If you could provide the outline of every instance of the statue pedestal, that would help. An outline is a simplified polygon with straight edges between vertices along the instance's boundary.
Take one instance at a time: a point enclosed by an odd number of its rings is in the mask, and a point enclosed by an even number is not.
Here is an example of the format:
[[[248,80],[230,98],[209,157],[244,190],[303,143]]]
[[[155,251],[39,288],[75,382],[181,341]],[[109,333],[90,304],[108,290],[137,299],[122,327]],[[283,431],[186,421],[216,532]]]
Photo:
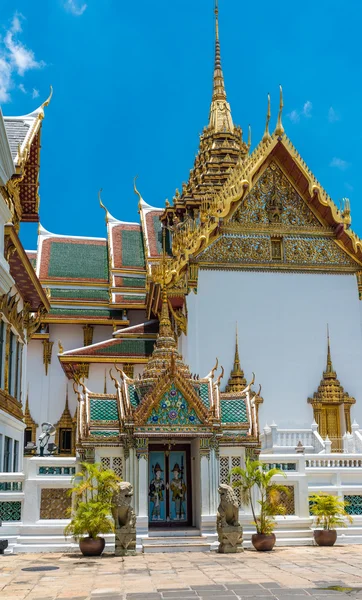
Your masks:
[[[236,526],[227,525],[222,527],[218,527],[218,536],[219,544],[218,553],[237,553],[243,551],[242,547],[243,535],[243,530],[240,525]]]
[[[126,526],[115,530],[115,556],[132,556],[136,555],[136,527],[131,527]]]

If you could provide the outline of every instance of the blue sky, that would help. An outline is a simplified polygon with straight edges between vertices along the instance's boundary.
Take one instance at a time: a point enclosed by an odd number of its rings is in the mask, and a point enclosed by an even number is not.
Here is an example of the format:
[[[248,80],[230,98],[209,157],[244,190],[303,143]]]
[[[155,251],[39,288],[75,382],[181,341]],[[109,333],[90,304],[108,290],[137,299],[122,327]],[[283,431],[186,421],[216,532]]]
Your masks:
[[[161,207],[187,179],[198,147],[198,136],[207,121],[211,94],[214,48],[213,0],[132,0],[1,0],[0,81],[0,98],[4,115],[19,115],[31,112],[48,96],[50,83],[55,91],[43,123],[41,164],[40,213],[42,226],[54,233],[105,236],[104,213],[99,207],[97,198],[98,188],[103,187],[103,200],[109,211],[120,220],[138,221],[137,199],[133,192],[133,176],[139,175],[138,186],[147,203]],[[274,4],[264,0],[252,4],[237,0],[220,0],[220,30],[222,61],[228,97],[235,123],[240,124],[246,135],[248,123],[252,128],[253,147],[260,139],[264,129],[267,93],[271,92],[273,128],[277,115],[279,82],[284,88],[284,125],[288,135],[318,179],[338,205],[343,197],[350,197],[354,230],[362,237],[362,208],[360,200],[362,189],[361,149],[362,65],[359,40],[362,5],[356,0],[347,2],[306,0],[301,4],[282,0]],[[24,245],[32,249],[36,244],[36,226],[22,225],[21,234]]]

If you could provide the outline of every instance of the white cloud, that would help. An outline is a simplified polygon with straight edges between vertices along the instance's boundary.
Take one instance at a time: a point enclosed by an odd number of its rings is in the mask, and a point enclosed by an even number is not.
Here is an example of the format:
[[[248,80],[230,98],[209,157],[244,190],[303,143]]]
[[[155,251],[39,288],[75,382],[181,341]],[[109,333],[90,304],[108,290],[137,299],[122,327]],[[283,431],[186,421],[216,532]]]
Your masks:
[[[334,157],[330,163],[330,167],[333,167],[338,169],[342,171],[344,171],[348,168],[349,164],[348,162],[340,158],[336,157]]]
[[[66,0],[65,4],[65,8],[74,15],[77,16],[81,16],[85,11],[87,7],[86,3],[79,5],[78,4],[76,0]]]
[[[300,110],[294,109],[286,116],[290,119],[293,124],[296,124],[300,122],[301,117],[310,118],[312,115],[312,104],[308,99],[304,104],[302,109]]]
[[[39,97],[39,91],[37,89],[33,88],[32,93],[32,98],[34,99]]]
[[[313,115],[311,115],[312,108],[312,104],[309,100],[307,101],[306,101],[303,107],[303,115],[308,118],[309,118]]]
[[[11,75],[11,66],[4,57],[0,55],[0,102],[5,103],[10,101],[10,96],[9,92],[12,86]]]
[[[328,115],[328,120],[330,123],[334,123],[340,120],[340,118],[338,114],[334,109],[332,106],[329,108]]]
[[[16,12],[13,17],[11,24],[5,35],[0,41],[0,102],[10,102],[10,92],[15,86],[14,77],[16,74],[22,77],[30,70],[42,68],[45,64],[44,61],[37,61],[32,50],[19,41],[19,35],[22,31],[22,20],[25,18],[20,13]],[[20,83],[17,87],[24,93],[27,93],[24,84]]]
[[[293,110],[292,112],[287,115],[292,122],[293,123],[298,123],[300,120],[300,115],[298,111],[297,110]]]

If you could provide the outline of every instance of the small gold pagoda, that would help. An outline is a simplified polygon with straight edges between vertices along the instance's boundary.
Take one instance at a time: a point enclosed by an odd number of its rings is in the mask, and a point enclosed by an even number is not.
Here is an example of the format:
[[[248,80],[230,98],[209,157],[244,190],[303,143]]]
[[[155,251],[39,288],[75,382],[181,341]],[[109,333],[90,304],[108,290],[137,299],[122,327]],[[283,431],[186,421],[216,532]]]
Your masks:
[[[342,435],[346,432],[351,432],[351,423],[350,410],[351,406],[357,401],[348,394],[338,380],[336,371],[334,370],[331,356],[329,332],[327,333],[327,364],[317,391],[312,398],[308,398],[308,403],[312,405],[314,414],[314,418],[319,427],[319,433],[324,439],[328,436],[332,443],[332,451],[337,452],[342,451]]]

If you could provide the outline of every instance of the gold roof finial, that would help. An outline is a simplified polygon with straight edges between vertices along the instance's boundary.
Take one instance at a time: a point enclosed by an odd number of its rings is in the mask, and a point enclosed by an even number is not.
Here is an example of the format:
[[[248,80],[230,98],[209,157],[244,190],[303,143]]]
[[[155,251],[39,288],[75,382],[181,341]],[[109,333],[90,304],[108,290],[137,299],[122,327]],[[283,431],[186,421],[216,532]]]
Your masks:
[[[241,369],[240,362],[238,344],[238,335],[237,324],[236,326],[236,337],[235,348],[234,363],[233,368],[231,372],[228,384],[225,389],[225,392],[229,393],[238,392],[244,390],[247,384],[244,374],[243,370]]]
[[[221,63],[221,58],[219,34],[219,17],[218,0],[215,0],[215,5],[214,9],[215,17],[215,57],[213,81],[213,91],[209,119],[209,128],[210,128],[216,131],[233,131],[234,128],[229,104],[227,102],[224,80]]]
[[[280,87],[280,96],[279,111],[278,115],[277,124],[275,131],[275,133],[278,137],[283,135],[284,133],[284,128],[282,122],[282,113],[284,104],[283,103],[283,92],[281,84]]]
[[[251,146],[251,139],[252,141],[251,134],[251,126],[249,123],[248,130],[248,145],[247,143],[249,150]]]
[[[53,95],[53,88],[51,84],[50,86],[50,93],[47,99],[42,103],[41,108],[45,108],[45,107],[49,106],[51,100]]]
[[[264,135],[262,139],[262,142],[266,142],[270,140],[271,138],[269,130],[269,124],[271,116],[270,99],[270,94],[268,94],[268,106],[267,110],[266,123]]]
[[[330,340],[329,330],[329,326],[327,323],[327,357],[326,374],[331,374],[335,375],[333,368],[332,359],[331,360]]]
[[[98,193],[98,198],[100,205],[100,207],[104,209],[105,211],[105,219],[106,223],[108,223],[108,219],[109,215],[108,211],[105,205],[103,204],[101,196],[103,190],[101,187]]]
[[[136,186],[136,182],[138,178],[138,176],[137,174],[134,178],[134,193],[138,196],[139,200],[138,204],[138,208],[140,208],[140,204],[142,200],[142,197]]]

